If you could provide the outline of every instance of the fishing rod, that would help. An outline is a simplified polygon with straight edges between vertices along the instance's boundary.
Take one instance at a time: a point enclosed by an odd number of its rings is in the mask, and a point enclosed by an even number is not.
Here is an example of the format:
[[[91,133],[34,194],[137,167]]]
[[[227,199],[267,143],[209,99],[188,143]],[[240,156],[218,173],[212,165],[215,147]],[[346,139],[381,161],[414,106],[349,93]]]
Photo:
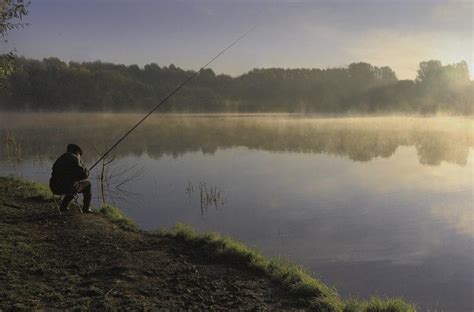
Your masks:
[[[199,75],[199,73],[232,47],[245,37],[252,31],[257,27],[254,26],[235,40],[221,51],[192,75],[187,78],[172,91],[166,96],[153,108],[142,118],[132,127],[118,140],[111,146],[107,150],[89,169],[90,171],[101,161],[117,146],[132,132],[143,122],[155,111],[170,98],[175,94],[183,87],[188,83]]]

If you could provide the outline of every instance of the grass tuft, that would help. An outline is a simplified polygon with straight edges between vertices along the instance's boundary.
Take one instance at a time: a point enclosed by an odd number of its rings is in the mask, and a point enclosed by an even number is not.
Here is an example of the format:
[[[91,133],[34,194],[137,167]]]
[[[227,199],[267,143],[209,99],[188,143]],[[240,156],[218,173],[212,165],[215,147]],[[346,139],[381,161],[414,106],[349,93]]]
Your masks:
[[[118,225],[122,228],[126,230],[133,231],[137,231],[138,229],[135,223],[125,216],[121,210],[114,206],[107,204],[103,204],[98,212],[110,220],[114,223]]]
[[[415,306],[411,304],[405,303],[402,299],[398,298],[387,298],[383,299],[376,297],[374,297],[367,301],[355,299],[348,300],[345,307],[344,312],[415,312],[416,310]]]

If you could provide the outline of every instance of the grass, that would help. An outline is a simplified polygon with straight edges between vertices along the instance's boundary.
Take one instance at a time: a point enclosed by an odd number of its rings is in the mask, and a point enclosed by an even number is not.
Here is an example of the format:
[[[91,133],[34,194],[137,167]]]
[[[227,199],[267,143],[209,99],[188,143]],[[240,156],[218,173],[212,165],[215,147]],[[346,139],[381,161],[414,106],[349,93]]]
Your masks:
[[[53,195],[48,185],[40,183],[29,181],[25,179],[13,177],[8,177],[7,180],[14,182],[16,186],[13,190],[14,193],[22,197],[30,199],[45,201],[50,200],[53,196]]]

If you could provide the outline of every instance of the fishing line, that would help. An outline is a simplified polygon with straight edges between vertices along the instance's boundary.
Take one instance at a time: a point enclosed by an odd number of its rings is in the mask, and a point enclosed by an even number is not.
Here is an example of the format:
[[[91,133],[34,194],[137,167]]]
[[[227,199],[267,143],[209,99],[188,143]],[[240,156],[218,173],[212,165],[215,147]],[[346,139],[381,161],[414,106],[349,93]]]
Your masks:
[[[245,37],[256,28],[256,25],[247,31],[222,50],[215,56],[192,75],[187,78],[165,97],[151,110],[132,127],[115,143],[107,149],[107,151],[88,169],[91,170],[101,161],[117,146],[132,132],[143,122],[155,111],[170,98],[175,94],[183,87],[188,83],[199,75],[199,73],[232,47]]]

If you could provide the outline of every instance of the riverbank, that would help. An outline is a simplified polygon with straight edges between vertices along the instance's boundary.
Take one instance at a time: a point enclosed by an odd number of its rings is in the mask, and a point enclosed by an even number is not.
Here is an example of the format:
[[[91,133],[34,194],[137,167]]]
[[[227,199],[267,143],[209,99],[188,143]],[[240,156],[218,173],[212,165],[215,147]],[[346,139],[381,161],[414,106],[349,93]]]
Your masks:
[[[299,267],[269,260],[242,244],[216,234],[197,234],[185,226],[177,226],[173,229],[154,233],[139,230],[114,207],[103,207],[99,213],[82,214],[75,209],[59,216],[47,187],[36,183],[7,178],[0,178],[0,251],[0,306],[0,310],[22,309],[115,309],[122,306],[131,309],[215,310],[228,309],[348,311],[414,311],[413,307],[397,299],[362,301],[344,301],[331,289],[313,278]]]

